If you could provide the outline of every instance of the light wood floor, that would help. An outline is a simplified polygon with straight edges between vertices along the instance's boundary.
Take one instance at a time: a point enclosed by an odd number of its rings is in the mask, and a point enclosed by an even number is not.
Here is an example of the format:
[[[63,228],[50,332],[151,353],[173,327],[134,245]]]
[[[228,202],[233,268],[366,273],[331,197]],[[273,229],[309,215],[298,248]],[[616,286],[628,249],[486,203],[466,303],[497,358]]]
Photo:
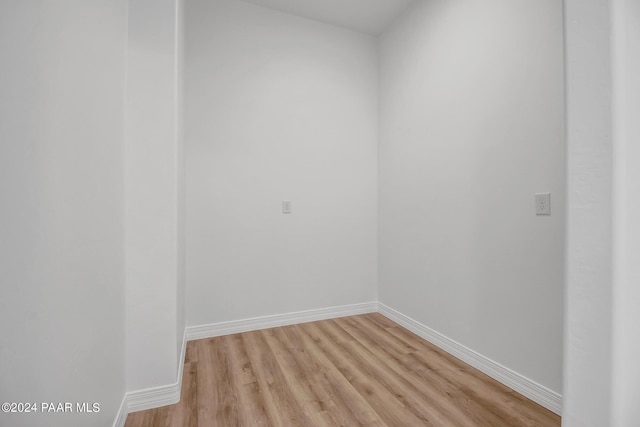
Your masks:
[[[560,426],[560,417],[545,409],[439,349],[379,314],[375,313],[188,342],[183,378],[181,402],[175,405],[129,414],[125,427],[303,426],[410,426],[510,426]]]

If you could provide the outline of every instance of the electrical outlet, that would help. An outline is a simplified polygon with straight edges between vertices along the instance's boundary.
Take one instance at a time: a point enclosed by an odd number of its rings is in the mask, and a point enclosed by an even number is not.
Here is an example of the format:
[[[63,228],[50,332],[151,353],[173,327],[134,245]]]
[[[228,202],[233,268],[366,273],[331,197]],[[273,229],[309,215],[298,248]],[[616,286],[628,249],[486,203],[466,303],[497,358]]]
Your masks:
[[[290,201],[283,201],[282,204],[282,213],[285,214],[291,214],[292,210],[291,203]]]
[[[551,213],[550,199],[551,193],[539,193],[535,195],[535,211],[536,215],[550,215]]]

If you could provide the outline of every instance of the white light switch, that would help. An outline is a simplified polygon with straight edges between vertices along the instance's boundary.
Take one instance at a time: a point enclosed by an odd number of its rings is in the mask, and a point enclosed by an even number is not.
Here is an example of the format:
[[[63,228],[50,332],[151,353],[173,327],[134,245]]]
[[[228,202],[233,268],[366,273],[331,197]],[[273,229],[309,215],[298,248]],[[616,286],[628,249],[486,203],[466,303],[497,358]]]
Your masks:
[[[292,210],[291,201],[283,201],[282,204],[282,213],[285,214],[291,214]]]
[[[550,193],[539,193],[535,195],[535,211],[536,215],[551,215],[550,197]]]

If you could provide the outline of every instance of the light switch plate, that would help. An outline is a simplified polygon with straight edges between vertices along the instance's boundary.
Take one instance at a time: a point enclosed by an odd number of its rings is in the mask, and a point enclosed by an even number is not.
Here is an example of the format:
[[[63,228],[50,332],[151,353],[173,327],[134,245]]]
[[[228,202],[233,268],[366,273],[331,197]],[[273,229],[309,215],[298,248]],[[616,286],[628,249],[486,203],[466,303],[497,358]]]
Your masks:
[[[535,195],[535,211],[536,215],[550,215],[551,213],[550,199],[551,193],[539,193]]]
[[[283,201],[282,204],[282,213],[285,214],[291,214],[292,210],[291,203],[290,201]]]

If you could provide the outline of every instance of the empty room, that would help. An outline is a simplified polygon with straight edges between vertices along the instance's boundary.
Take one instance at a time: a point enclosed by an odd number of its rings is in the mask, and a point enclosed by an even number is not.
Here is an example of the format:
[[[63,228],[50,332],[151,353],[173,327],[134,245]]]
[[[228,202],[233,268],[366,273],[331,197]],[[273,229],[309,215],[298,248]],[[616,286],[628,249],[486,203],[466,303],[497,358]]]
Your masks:
[[[0,427],[433,426],[638,427],[640,419],[640,173],[640,2],[631,0],[0,0],[0,313]]]

